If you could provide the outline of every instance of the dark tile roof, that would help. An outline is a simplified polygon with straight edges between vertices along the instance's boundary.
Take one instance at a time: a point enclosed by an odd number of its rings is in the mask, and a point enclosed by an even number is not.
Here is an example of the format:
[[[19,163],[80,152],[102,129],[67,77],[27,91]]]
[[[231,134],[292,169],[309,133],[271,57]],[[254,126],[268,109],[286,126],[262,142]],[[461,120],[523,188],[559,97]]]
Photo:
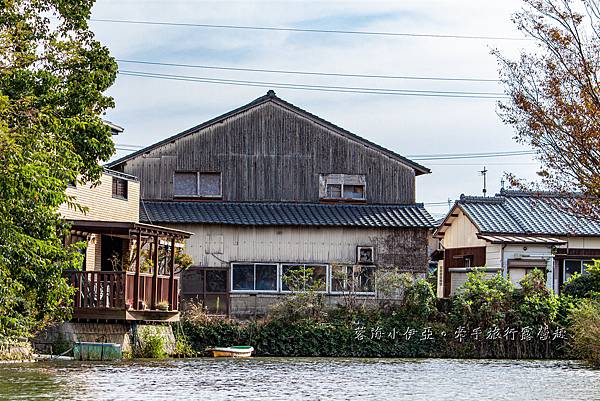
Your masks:
[[[568,199],[555,194],[543,193],[532,193],[517,191],[503,191],[493,197],[478,197],[462,196],[457,204],[464,212],[478,227],[482,233],[501,233],[524,234],[600,236],[600,221],[579,216],[567,211]]]
[[[180,223],[250,225],[292,226],[325,226],[403,228],[434,228],[434,221],[422,204],[408,205],[359,205],[337,204],[289,203],[206,202],[157,201],[143,201],[140,207],[140,220],[154,224],[159,223]]]
[[[195,133],[207,127],[221,122],[226,119],[248,110],[252,108],[267,102],[274,102],[294,112],[304,116],[334,131],[355,141],[363,144],[407,165],[414,169],[416,175],[426,174],[431,173],[429,169],[397,153],[350,132],[301,108],[290,103],[276,96],[274,91],[270,90],[266,94],[245,105],[221,115],[203,123],[179,133],[111,162],[107,163],[106,167],[115,168],[131,159],[144,154],[154,149],[178,139]]]

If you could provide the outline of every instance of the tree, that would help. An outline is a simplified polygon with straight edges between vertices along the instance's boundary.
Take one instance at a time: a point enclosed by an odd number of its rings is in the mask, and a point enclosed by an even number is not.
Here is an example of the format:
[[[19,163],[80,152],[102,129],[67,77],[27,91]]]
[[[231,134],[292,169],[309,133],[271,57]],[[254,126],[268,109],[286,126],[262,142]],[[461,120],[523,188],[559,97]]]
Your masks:
[[[0,336],[27,336],[50,321],[67,317],[71,290],[61,275],[63,269],[79,267],[81,260],[77,245],[64,248],[62,238],[69,228],[57,212],[58,206],[65,202],[75,203],[65,195],[67,184],[75,180],[96,182],[100,177],[102,169],[98,162],[109,158],[114,151],[109,129],[99,117],[106,109],[113,106],[113,100],[102,93],[115,81],[117,66],[107,49],[97,42],[87,24],[93,1],[41,0],[3,0],[0,10],[0,171],[0,305]]]
[[[497,50],[493,51],[499,61],[501,80],[510,99],[499,103],[499,113],[504,122],[515,127],[518,142],[532,146],[536,151],[543,168],[538,172],[543,188],[565,194],[580,193],[573,203],[581,213],[588,214],[598,205],[600,198],[600,90],[599,80],[600,60],[600,3],[595,0],[524,0],[525,7],[512,18],[519,29],[535,41],[537,52],[523,52],[518,60],[510,60]]]

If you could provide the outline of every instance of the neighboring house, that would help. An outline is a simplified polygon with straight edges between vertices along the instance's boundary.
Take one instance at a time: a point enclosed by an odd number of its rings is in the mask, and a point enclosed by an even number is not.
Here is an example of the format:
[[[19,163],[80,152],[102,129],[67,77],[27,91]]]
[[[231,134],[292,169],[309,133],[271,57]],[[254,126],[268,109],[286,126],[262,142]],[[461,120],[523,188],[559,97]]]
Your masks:
[[[573,273],[585,273],[585,265],[595,258],[600,258],[600,222],[580,217],[568,212],[568,199],[551,193],[533,193],[505,190],[493,197],[461,196],[433,235],[441,240],[443,252],[435,252],[439,255],[438,280],[438,297],[448,297],[466,280],[466,273],[477,267],[484,267],[489,274],[501,273],[515,283],[536,267],[547,273],[547,286],[557,293]]]
[[[139,207],[140,183],[135,177],[114,171],[105,169],[98,184],[70,185],[67,189],[67,195],[73,197],[73,201],[83,207],[85,211],[62,204],[58,211],[71,223],[71,233],[66,239],[67,244],[82,242],[86,243],[82,271],[64,272],[75,289],[73,318],[77,320],[146,321],[173,321],[178,319],[178,278],[174,268],[174,258],[171,257],[178,244],[191,235],[181,230],[139,223]]]
[[[428,169],[397,154],[351,133],[279,98],[270,92],[246,105],[127,156],[110,164],[110,168],[139,177],[141,184],[141,220],[147,223],[159,224],[194,233],[185,245],[195,264],[182,278],[183,297],[201,299],[213,312],[241,316],[260,314],[282,294],[290,292],[282,276],[292,267],[313,270],[313,279],[323,280],[322,291],[334,298],[350,290],[370,298],[375,294],[374,277],[376,268],[393,266],[414,273],[425,273],[427,268],[427,236],[434,223],[422,204],[415,204],[415,177],[429,173]]]

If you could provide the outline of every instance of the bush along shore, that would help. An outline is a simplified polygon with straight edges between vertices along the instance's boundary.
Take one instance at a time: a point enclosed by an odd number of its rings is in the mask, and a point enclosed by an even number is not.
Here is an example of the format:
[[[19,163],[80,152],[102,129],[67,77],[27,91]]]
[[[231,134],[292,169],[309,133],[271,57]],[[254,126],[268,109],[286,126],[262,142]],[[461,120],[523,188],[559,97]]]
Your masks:
[[[310,289],[287,296],[261,320],[242,322],[208,316],[200,305],[190,305],[183,315],[179,336],[189,350],[200,354],[209,346],[253,345],[257,356],[382,357],[504,358],[583,358],[595,363],[599,363],[600,347],[600,316],[597,299],[600,282],[592,283],[587,276],[585,293],[555,296],[545,287],[545,274],[538,270],[528,275],[516,286],[500,275],[488,279],[480,272],[471,273],[462,288],[450,299],[436,299],[430,281],[423,279],[413,280],[410,275],[397,273],[393,291],[403,294],[392,302],[382,300],[368,307],[352,296],[344,297],[344,302],[335,308],[326,308],[322,294]],[[579,288],[581,276],[574,278],[570,284]],[[598,266],[589,273],[600,276]]]

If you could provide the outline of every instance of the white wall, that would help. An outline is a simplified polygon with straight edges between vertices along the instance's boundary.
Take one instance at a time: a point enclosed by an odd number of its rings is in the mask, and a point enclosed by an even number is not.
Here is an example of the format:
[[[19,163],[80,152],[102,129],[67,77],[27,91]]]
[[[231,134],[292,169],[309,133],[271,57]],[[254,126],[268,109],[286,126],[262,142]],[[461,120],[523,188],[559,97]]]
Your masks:
[[[175,228],[195,233],[186,242],[186,251],[192,258],[195,265],[213,267],[228,267],[229,263],[238,261],[269,262],[356,263],[356,247],[360,245],[369,246],[376,246],[376,239],[384,237],[395,231],[393,230],[370,228],[305,227],[249,227],[222,225],[209,225],[192,224],[188,225],[170,225]],[[379,262],[376,249],[375,263]]]

